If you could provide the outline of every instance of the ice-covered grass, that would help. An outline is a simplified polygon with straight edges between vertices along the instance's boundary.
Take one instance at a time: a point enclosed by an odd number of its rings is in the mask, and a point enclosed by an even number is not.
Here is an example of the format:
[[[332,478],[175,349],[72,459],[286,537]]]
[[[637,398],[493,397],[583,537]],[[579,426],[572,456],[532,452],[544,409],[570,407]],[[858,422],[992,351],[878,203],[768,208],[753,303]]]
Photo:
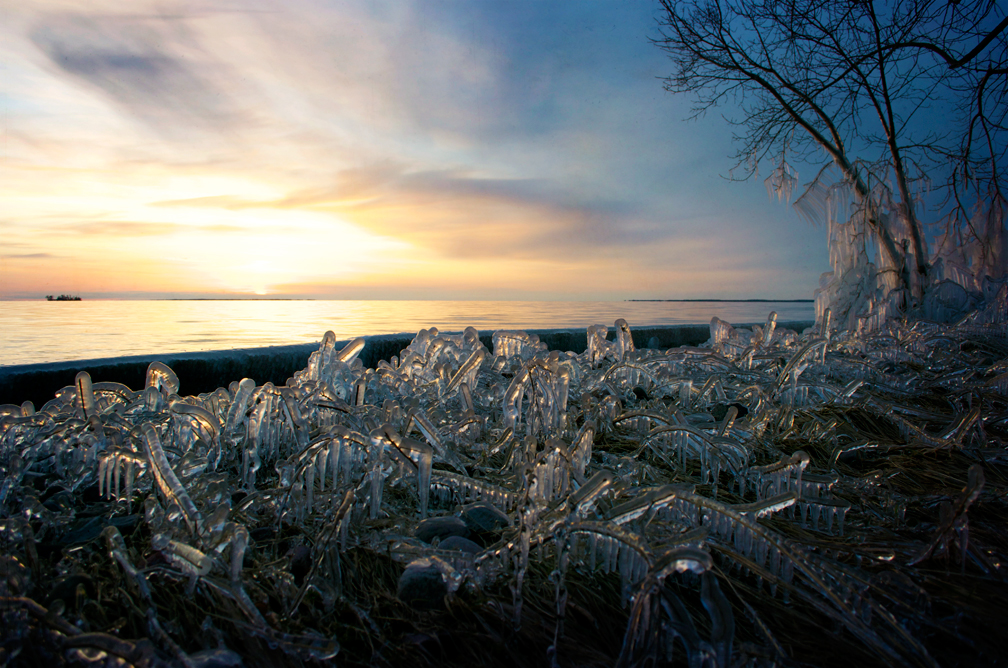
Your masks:
[[[1003,308],[996,302],[954,325],[887,320],[870,332],[831,331],[828,318],[804,333],[778,328],[772,313],[765,326],[744,331],[715,318],[707,346],[636,351],[626,321],[588,329],[584,354],[553,352],[523,331],[499,331],[488,350],[471,328],[458,335],[423,329],[397,357],[368,369],[358,360],[362,339],[338,349],[328,333],[305,367],[282,387],[247,379],[199,396],[181,396],[185,381],[164,364],[152,364],[144,388],[92,382],[85,372],[38,411],[30,404],[0,407],[0,501],[2,658],[19,664],[270,665],[334,661],[355,665],[640,665],[687,659],[708,665],[996,664],[1005,600],[1008,349]]]

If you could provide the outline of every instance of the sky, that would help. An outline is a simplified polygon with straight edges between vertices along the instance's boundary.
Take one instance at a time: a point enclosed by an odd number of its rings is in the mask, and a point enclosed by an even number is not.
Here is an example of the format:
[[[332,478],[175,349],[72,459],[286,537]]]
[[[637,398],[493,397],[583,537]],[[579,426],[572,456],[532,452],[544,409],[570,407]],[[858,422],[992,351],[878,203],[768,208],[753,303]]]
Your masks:
[[[226,2],[0,0],[0,300],[71,292],[88,298],[281,297],[344,299],[591,300],[714,298],[811,298],[821,273],[829,270],[825,231],[803,223],[786,203],[770,200],[761,180],[730,182],[731,127],[718,111],[689,122],[691,99],[662,90],[672,64],[648,39],[657,35],[655,2],[400,1],[237,1]]]

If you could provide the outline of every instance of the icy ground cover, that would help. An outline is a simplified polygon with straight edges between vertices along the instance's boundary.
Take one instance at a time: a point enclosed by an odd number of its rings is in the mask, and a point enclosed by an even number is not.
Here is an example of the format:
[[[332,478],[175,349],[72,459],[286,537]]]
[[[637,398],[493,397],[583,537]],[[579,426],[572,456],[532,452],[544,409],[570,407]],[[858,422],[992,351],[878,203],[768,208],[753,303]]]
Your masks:
[[[459,335],[423,329],[399,356],[368,370],[358,360],[363,338],[338,351],[330,331],[302,370],[281,387],[245,379],[201,396],[181,396],[182,380],[165,364],[151,364],[144,389],[92,382],[85,372],[38,411],[30,404],[0,406],[0,613],[4,630],[0,658],[5,665],[252,666],[336,661],[356,665],[640,665],[687,660],[692,665],[980,665],[997,663],[1008,591],[1004,581],[1008,412],[1008,294],[1006,288],[987,307],[951,324],[890,320],[872,333],[833,332],[827,316],[805,333],[777,328],[775,315],[750,332],[715,318],[707,345],[667,350],[636,349],[628,323],[588,327],[585,353],[551,351],[523,331],[497,331],[489,351],[472,328]]]

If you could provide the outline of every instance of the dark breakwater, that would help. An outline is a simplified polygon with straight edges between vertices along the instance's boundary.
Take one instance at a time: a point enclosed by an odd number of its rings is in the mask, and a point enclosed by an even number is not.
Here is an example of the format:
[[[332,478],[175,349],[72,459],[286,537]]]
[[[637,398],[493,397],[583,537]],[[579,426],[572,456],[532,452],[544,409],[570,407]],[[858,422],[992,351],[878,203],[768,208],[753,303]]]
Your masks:
[[[232,380],[250,376],[259,383],[270,382],[280,386],[298,370],[304,367],[310,354],[319,348],[317,343],[203,352],[142,355],[48,363],[0,366],[0,403],[19,404],[28,399],[40,407],[61,388],[72,385],[77,371],[86,370],[95,382],[109,381],[122,383],[130,387],[142,387],[149,364],[153,361],[160,361],[171,367],[185,380],[187,393],[198,394],[227,386]],[[709,325],[704,324],[634,328],[633,333],[634,344],[639,348],[645,348],[652,344],[662,348],[699,344],[709,338]],[[408,345],[415,334],[364,336],[367,343],[360,357],[365,366],[372,368],[381,360],[388,360]],[[538,336],[552,350],[583,352],[586,346],[585,330],[561,329],[526,330]],[[800,331],[813,324],[807,321],[781,322],[781,326]],[[480,332],[480,339],[487,347],[491,346],[491,332]]]

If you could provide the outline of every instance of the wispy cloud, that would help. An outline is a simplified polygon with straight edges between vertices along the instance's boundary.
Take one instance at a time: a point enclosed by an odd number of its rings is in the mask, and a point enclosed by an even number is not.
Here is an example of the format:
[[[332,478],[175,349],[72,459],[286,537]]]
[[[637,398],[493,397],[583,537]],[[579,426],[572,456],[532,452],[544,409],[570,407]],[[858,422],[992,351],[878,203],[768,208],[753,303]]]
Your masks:
[[[164,16],[57,14],[45,16],[31,33],[30,38],[55,66],[71,77],[88,85],[126,112],[145,122],[152,129],[173,135],[195,128],[214,131],[224,129],[238,121],[240,115],[226,91],[218,84],[228,77],[222,65],[203,52],[195,36],[190,33],[184,20]]]
[[[209,208],[218,208],[236,211],[252,208],[273,208],[279,200],[256,200],[228,195],[211,195],[213,196],[195,197],[153,201],[148,206],[157,207],[186,207]]]
[[[45,252],[36,252],[32,253],[0,253],[0,258],[7,260],[19,260],[42,259],[46,259],[59,257],[59,255]]]
[[[674,232],[646,220],[640,204],[567,192],[563,184],[539,179],[508,179],[484,177],[468,169],[415,171],[389,163],[339,172],[333,177],[331,186],[297,191],[283,197],[269,200],[224,196],[193,198],[155,202],[153,206],[172,207],[222,208],[231,211],[267,209],[328,211],[379,234],[408,240],[415,245],[430,248],[450,257],[537,257],[604,252],[613,247],[633,245],[667,236]]]
[[[214,225],[198,226],[156,222],[105,220],[96,220],[61,224],[58,229],[63,232],[88,236],[107,237],[143,237],[183,234],[216,233],[221,234],[245,234],[249,230],[237,225]]]
[[[103,284],[122,284],[128,273],[146,272],[141,290],[201,291],[270,290],[351,296],[437,295],[670,297],[679,296],[806,296],[826,263],[820,236],[791,222],[782,208],[769,204],[761,187],[731,186],[717,177],[728,168],[729,131],[718,123],[680,125],[688,103],[663,93],[659,80],[668,66],[647,40],[653,7],[631,3],[469,3],[255,0],[227,9],[160,0],[97,0],[87,5],[41,0],[14,8],[0,32],[9,96],[5,135],[11,143],[0,188],[5,206],[7,248],[63,277],[109,275]],[[30,284],[29,274],[0,266],[0,285]]]

